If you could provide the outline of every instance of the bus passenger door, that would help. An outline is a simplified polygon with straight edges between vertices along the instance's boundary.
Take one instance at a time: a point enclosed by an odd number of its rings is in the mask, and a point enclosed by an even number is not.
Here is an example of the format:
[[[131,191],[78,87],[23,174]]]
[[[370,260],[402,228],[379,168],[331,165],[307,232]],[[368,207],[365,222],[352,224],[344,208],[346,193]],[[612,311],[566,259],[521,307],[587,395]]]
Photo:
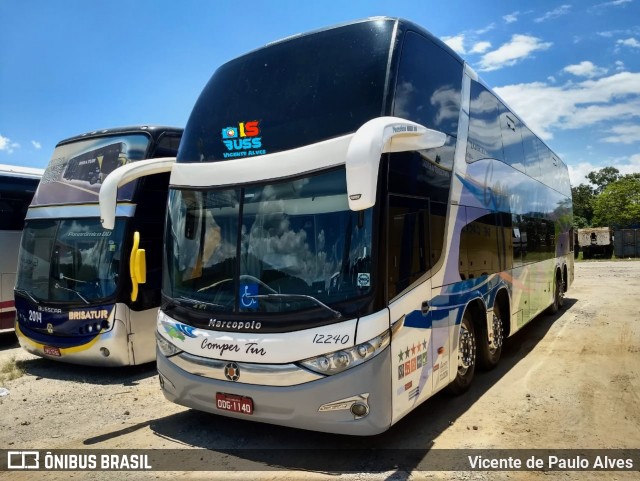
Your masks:
[[[393,420],[397,420],[433,393],[431,356],[432,344],[432,321],[429,303],[431,296],[431,282],[429,278],[416,285],[430,268],[429,211],[429,200],[424,198],[389,195],[388,230],[388,254],[387,281],[388,297],[393,300],[389,305],[392,324],[395,323],[391,344],[392,364],[392,390]]]

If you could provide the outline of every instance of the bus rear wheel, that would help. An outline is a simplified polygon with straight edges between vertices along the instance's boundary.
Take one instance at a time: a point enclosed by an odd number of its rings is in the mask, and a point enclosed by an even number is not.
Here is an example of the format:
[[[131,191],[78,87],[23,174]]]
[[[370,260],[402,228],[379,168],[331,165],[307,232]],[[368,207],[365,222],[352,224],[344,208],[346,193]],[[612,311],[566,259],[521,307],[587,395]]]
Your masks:
[[[478,346],[478,360],[480,367],[486,370],[492,369],[498,364],[501,354],[504,338],[504,327],[503,318],[499,304],[495,303],[493,310],[493,317],[492,322],[493,338],[490,342],[488,335],[484,335]]]
[[[458,364],[456,377],[453,382],[449,384],[448,389],[453,394],[460,394],[466,391],[469,387],[474,377],[476,360],[476,336],[472,316],[469,310],[465,310],[460,327],[458,353]]]
[[[552,315],[558,312],[564,305],[564,282],[561,276],[557,275],[554,280],[554,295],[553,302],[547,310],[547,313]]]

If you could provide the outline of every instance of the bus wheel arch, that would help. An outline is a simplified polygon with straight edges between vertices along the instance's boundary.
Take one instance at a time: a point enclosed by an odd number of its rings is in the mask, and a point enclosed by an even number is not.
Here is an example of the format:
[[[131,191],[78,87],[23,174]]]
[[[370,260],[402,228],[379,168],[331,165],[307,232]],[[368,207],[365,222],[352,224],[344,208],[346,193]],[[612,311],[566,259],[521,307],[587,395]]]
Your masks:
[[[474,378],[477,360],[477,341],[480,322],[478,313],[482,308],[477,305],[484,305],[478,298],[468,304],[465,308],[460,325],[458,338],[457,355],[456,376],[454,380],[449,384],[447,388],[450,393],[457,395],[464,393],[470,386]]]
[[[489,370],[496,367],[500,359],[504,341],[510,332],[510,317],[509,296],[506,288],[502,288],[496,295],[493,308],[491,314],[491,318],[484,323],[478,337],[478,365],[485,370]],[[488,322],[492,323],[493,336],[490,342],[488,332]]]

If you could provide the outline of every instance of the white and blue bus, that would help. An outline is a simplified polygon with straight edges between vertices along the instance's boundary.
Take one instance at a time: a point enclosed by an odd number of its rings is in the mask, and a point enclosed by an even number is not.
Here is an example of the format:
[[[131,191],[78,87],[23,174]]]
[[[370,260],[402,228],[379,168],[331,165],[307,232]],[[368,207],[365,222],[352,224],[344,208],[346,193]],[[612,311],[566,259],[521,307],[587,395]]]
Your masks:
[[[2,251],[0,258],[0,332],[13,331],[16,314],[13,295],[16,277],[16,269],[21,236],[28,207],[35,192],[39,181],[44,170],[35,168],[0,164],[0,244]]]
[[[15,294],[17,315],[16,332],[22,348],[39,356],[71,363],[106,366],[119,366],[145,363],[155,360],[155,324],[159,305],[163,230],[168,184],[168,174],[151,175],[127,184],[119,193],[115,229],[105,231],[100,224],[98,199],[100,186],[108,173],[122,165],[135,164],[150,158],[175,158],[183,129],[164,127],[140,126],[102,130],[70,138],[58,143],[27,213],[22,238]]]
[[[458,394],[469,387],[477,367],[490,368],[499,363],[503,342],[544,310],[558,311],[573,277],[571,189],[566,165],[506,106],[450,48],[414,23],[392,18],[373,18],[277,41],[222,65],[206,85],[190,116],[171,175],[164,250],[162,302],[157,329],[157,364],[164,396],[175,403],[221,415],[320,431],[360,435],[380,434],[445,386]],[[126,166],[110,175],[101,192],[104,226],[112,226],[116,185],[133,175]]]

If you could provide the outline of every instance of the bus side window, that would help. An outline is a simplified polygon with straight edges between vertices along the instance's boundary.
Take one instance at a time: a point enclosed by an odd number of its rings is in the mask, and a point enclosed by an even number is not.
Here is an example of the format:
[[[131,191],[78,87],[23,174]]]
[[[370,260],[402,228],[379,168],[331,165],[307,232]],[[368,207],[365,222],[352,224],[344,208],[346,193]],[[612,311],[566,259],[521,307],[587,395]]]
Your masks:
[[[480,83],[471,81],[469,127],[466,156],[466,161],[470,163],[485,159],[504,160],[501,126],[501,116],[500,103],[495,96]]]
[[[523,173],[526,169],[525,164],[524,154],[521,131],[522,125],[518,118],[514,115],[500,102],[500,107],[503,111],[500,115],[501,128],[505,162]]]
[[[458,114],[461,102],[462,74],[462,64],[429,39],[409,30],[404,37],[396,86],[393,115],[420,123],[426,127],[440,131],[452,136],[457,136]]]
[[[524,261],[527,251],[528,246],[527,243],[527,235],[526,228],[521,220],[521,216],[515,214],[512,219],[512,226],[513,224],[512,232],[513,258],[512,256],[513,263],[513,267],[519,267],[523,265],[525,261]]]
[[[408,287],[429,269],[429,255],[430,251],[428,229],[428,199],[420,199],[389,195],[389,202],[388,270],[389,282],[389,298],[391,299]]]
[[[460,275],[462,280],[476,278],[501,271],[502,260],[500,254],[500,231],[498,227],[498,218],[496,214],[479,208],[465,207],[467,224],[462,230],[460,241]]]

